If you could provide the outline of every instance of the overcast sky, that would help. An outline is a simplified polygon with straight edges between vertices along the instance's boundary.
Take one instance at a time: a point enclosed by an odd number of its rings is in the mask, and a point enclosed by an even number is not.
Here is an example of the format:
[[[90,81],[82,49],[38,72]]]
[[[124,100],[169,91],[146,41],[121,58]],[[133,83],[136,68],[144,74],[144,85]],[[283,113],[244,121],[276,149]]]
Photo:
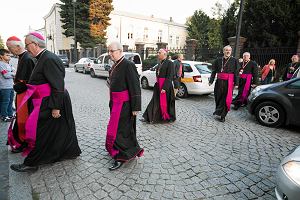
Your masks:
[[[57,0],[2,0],[5,1],[1,3],[0,16],[1,21],[0,26],[0,34],[4,42],[5,42],[8,37],[14,35],[23,39],[24,35],[28,33],[30,27],[33,29],[41,29],[44,25],[44,21],[43,17],[48,14],[53,4],[61,1]],[[211,9],[217,1],[219,1],[226,9],[228,6],[228,0],[184,0],[185,1],[168,0],[113,0],[114,9],[117,10],[126,11],[149,16],[153,14],[156,17],[166,19],[172,17],[175,22],[181,23],[185,23],[186,18],[193,15],[194,11],[200,9],[211,16]]]

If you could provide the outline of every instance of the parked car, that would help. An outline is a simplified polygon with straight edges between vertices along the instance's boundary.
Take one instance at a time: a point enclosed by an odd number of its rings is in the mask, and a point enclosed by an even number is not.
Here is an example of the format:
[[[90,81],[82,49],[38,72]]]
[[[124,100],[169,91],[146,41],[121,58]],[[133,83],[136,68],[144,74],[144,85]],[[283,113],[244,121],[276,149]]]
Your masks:
[[[81,58],[78,62],[74,64],[74,68],[75,72],[79,72],[79,71],[84,73],[85,74],[89,73],[90,71],[90,67],[95,63],[93,62],[97,59],[96,58],[90,57],[83,57],[85,58]]]
[[[67,56],[65,55],[57,55],[62,61],[65,67],[69,67],[69,60]]]
[[[104,53],[97,58],[94,63],[91,67],[90,72],[91,77],[97,77],[95,76],[104,77],[108,77],[109,75],[109,69],[110,71],[112,64],[113,66],[113,60],[112,62],[108,53]],[[123,52],[124,57],[129,60],[130,60],[135,63],[137,70],[139,74],[140,75],[142,71],[142,61],[140,55],[137,53],[127,52]]]
[[[300,125],[300,78],[295,78],[290,80],[282,82],[272,84],[264,85],[259,86],[254,89],[249,96],[248,101],[248,111],[255,116],[259,123],[265,126],[273,127],[277,127],[285,124],[289,124]]]
[[[209,69],[210,63],[184,60],[183,62],[182,60],[184,74],[184,78],[181,79],[181,84],[177,94],[177,96],[183,98],[188,96],[188,94],[197,94],[199,95],[204,94],[208,94],[212,93],[214,89],[214,85],[209,86],[208,84],[211,73],[211,70]],[[140,79],[141,83],[143,89],[146,89],[150,87],[153,87],[156,82],[156,67],[159,65],[155,65],[155,66],[148,70],[142,72]]]
[[[284,158],[278,168],[276,178],[277,185],[275,189],[275,193],[278,200],[298,200],[300,197],[300,146],[296,147],[291,153]]]

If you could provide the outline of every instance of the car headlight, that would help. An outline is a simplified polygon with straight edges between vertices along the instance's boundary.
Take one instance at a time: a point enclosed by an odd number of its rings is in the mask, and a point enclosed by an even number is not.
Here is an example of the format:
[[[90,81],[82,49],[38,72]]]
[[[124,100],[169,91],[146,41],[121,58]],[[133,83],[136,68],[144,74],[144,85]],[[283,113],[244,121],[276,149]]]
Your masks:
[[[286,173],[291,180],[292,180],[300,186],[300,162],[296,161],[290,161],[286,163],[283,166],[283,168]]]

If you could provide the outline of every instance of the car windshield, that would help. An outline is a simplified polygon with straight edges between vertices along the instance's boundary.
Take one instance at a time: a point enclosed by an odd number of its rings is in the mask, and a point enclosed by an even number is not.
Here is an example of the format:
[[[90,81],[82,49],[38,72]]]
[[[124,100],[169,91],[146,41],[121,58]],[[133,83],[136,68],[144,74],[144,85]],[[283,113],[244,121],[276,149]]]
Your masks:
[[[200,74],[210,74],[211,72],[211,71],[208,67],[208,65],[200,64],[195,64],[196,69],[198,70]]]

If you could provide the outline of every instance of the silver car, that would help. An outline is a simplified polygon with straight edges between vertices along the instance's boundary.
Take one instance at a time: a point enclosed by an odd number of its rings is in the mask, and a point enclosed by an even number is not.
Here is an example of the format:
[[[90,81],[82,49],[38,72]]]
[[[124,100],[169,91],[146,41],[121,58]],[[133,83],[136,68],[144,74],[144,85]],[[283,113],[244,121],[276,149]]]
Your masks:
[[[300,198],[300,146],[297,147],[297,148],[284,158],[279,167],[277,173],[277,185],[275,189],[276,196],[278,200],[299,200]]]

